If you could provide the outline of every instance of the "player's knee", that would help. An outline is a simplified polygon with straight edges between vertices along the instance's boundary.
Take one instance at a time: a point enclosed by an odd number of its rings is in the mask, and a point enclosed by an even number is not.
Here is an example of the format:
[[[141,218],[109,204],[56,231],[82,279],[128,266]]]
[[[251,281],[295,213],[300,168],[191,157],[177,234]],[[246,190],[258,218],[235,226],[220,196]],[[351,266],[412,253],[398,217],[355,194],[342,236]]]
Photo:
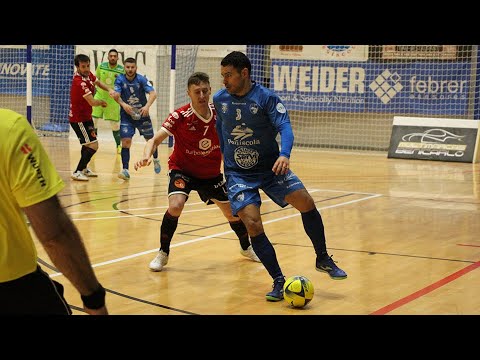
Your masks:
[[[250,217],[242,219],[247,229],[249,234],[259,234],[264,232],[263,225],[261,219],[262,218],[255,218]]]
[[[94,152],[98,151],[99,145],[98,141],[95,142],[90,143],[87,145],[85,145],[87,148]]]
[[[171,201],[168,208],[168,212],[172,215],[178,217],[180,216],[184,208],[184,203],[176,201],[172,202]]]
[[[239,217],[234,217],[231,213],[229,214],[224,214],[227,220],[231,223],[236,223],[241,221]]]

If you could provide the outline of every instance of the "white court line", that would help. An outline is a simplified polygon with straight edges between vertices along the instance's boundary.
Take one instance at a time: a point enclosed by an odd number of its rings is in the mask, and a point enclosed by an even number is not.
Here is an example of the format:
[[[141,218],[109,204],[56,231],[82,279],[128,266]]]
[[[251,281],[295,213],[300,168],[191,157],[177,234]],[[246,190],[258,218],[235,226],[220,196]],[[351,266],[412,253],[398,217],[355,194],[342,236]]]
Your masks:
[[[100,220],[115,219],[127,217],[152,216],[157,216],[164,215],[164,212],[160,213],[142,214],[130,214],[132,215],[124,214],[116,216],[103,217],[85,218],[71,218],[75,221],[96,220]],[[68,215],[79,214],[91,214],[104,213],[115,212],[113,213],[128,212],[138,210],[146,210],[159,208],[167,209],[168,205],[163,206],[144,208],[131,208],[116,210],[106,210],[86,212],[72,212]],[[213,207],[209,207],[204,209],[192,210],[185,210],[181,213],[188,213],[193,212],[217,210],[217,206]],[[186,202],[185,206],[192,206],[206,203],[202,202],[190,203]],[[262,200],[262,203],[271,202],[273,201],[271,199]],[[321,190],[311,190],[310,194]]]
[[[94,268],[130,259],[158,251],[158,246],[157,248],[150,250],[115,259],[92,265],[93,269]],[[382,196],[381,194],[363,193],[353,193],[356,194],[364,194],[369,196],[360,199],[348,201],[343,203],[332,205],[317,208],[319,211],[351,204],[358,202],[367,200]],[[202,237],[178,243],[174,244],[170,246],[172,248],[189,244],[221,236],[228,234],[233,233],[233,230],[229,230],[224,232]],[[291,218],[302,215],[299,211],[298,213],[274,219],[262,222],[264,225]],[[62,275],[62,273],[55,273],[50,275],[50,277],[54,277]],[[320,190],[313,190],[311,192],[321,191]],[[336,191],[337,192],[346,192],[344,191]],[[329,190],[323,190],[322,191],[329,191]],[[336,190],[330,190],[331,192]]]
[[[161,209],[167,209],[169,205],[164,205],[166,206],[162,206],[143,208],[130,208],[115,210],[104,210],[84,212],[69,212],[69,215],[98,214],[101,213],[115,213],[128,212],[140,210]],[[77,221],[95,220],[99,220],[116,219],[126,217],[147,216],[151,216],[164,215],[163,211],[162,213],[140,214],[133,214],[131,215],[123,214],[116,216],[103,217],[85,218],[72,218],[72,220]],[[308,193],[314,193],[319,191],[330,192],[342,192],[355,194],[368,195],[374,195],[370,193],[356,192],[351,192],[336,190],[310,189]],[[217,210],[217,207],[208,207],[208,208],[196,210],[186,210],[182,211],[182,214],[191,212],[206,211]],[[206,203],[200,202],[190,203],[186,202],[185,206],[192,206]],[[263,203],[272,202],[272,199],[266,199],[261,201]]]

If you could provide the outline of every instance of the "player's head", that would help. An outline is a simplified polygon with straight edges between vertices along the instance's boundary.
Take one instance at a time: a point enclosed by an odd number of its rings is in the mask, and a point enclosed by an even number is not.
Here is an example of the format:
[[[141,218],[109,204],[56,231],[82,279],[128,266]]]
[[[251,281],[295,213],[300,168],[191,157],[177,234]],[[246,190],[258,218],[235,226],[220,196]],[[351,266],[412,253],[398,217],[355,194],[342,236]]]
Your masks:
[[[210,84],[209,75],[203,72],[194,72],[189,78],[187,82],[187,93],[191,100],[193,107],[196,108],[204,104],[208,104],[211,92],[211,88]]]
[[[134,58],[130,57],[124,60],[124,67],[126,75],[130,77],[132,77],[136,74],[137,68],[136,61]]]
[[[249,59],[244,53],[237,51],[233,51],[224,57],[221,62],[221,75],[223,78],[223,82],[227,91],[231,94],[238,95],[244,95],[246,87],[248,88],[250,81],[251,63]]]
[[[90,59],[87,55],[83,54],[77,54],[74,59],[74,63],[78,73],[83,76],[86,77],[89,75],[90,71]]]
[[[115,49],[110,49],[108,53],[108,60],[110,65],[114,66],[117,64],[118,60],[118,51]]]

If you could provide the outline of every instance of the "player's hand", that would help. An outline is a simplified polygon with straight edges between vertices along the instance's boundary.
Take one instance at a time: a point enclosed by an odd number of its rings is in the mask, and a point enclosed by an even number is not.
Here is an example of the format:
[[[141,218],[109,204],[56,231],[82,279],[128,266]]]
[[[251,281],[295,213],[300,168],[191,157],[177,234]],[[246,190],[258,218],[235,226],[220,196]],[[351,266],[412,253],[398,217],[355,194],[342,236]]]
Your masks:
[[[289,169],[289,159],[283,156],[280,156],[273,165],[272,170],[275,174],[276,175],[283,175],[288,173]]]
[[[134,168],[136,171],[142,167],[148,166],[150,165],[152,161],[151,157],[149,158],[144,158],[135,162],[134,164]]]
[[[103,100],[101,100],[101,106],[105,108],[106,106],[107,108],[107,102]]]
[[[125,105],[124,109],[130,116],[134,115],[134,108],[130,105],[126,104],[126,107]]]
[[[149,108],[148,106],[144,106],[140,108],[140,113],[142,117],[146,117],[149,116]]]
[[[115,100],[117,100],[119,96],[119,93],[114,90],[110,90],[109,92],[109,96]]]

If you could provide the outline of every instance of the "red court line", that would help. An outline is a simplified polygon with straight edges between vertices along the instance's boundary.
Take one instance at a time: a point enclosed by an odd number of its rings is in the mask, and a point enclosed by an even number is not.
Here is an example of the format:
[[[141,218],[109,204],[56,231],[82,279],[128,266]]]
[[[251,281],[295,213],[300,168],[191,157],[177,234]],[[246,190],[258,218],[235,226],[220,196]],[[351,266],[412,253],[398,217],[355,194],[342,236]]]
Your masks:
[[[455,280],[471,271],[475,270],[476,268],[480,267],[480,261],[466,267],[466,268],[460,270],[420,290],[397,301],[373,312],[369,315],[383,315],[388,313],[426,294],[431,292],[444,285]]]
[[[459,246],[465,246],[476,247],[480,247],[480,245],[476,245],[464,244],[456,244]]]

